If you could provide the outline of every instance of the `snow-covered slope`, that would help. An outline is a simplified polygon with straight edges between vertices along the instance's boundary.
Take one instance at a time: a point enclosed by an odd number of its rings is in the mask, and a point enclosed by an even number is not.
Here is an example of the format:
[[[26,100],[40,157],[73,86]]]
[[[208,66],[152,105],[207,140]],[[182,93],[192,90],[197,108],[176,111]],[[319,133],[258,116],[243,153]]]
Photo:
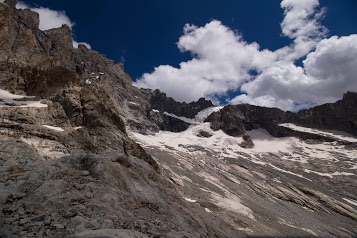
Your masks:
[[[219,110],[223,108],[223,106],[218,106],[216,107],[210,107],[201,111],[196,115],[194,119],[186,118],[187,117],[178,116],[174,114],[166,112],[163,113],[164,115],[175,118],[187,123],[195,125],[199,125],[204,122],[205,119],[213,112],[219,111]],[[158,110],[154,110],[154,111],[159,112]]]
[[[222,109],[224,107],[222,106],[218,106],[216,107],[210,107],[206,109],[201,111],[195,116],[195,120],[199,122],[203,122],[211,113],[216,112]]]
[[[238,146],[244,140],[240,137],[232,137],[219,130],[214,132],[210,127],[210,123],[203,123],[204,119],[212,112],[221,108],[209,108],[199,113],[186,131],[178,133],[162,131],[153,135],[144,135],[133,132],[128,134],[144,147],[165,169],[167,175],[187,201],[195,203],[207,212],[213,212],[240,230],[254,234],[259,234],[259,230],[271,229],[272,231],[290,230],[285,234],[324,236],[335,219],[335,213],[342,214],[338,225],[342,228],[354,224],[353,220],[357,220],[357,208],[353,202],[356,196],[357,172],[357,149],[339,142],[343,141],[356,142],[356,138],[345,133],[330,131],[329,132],[287,124],[279,125],[298,131],[302,131],[337,139],[332,142],[306,141],[293,137],[286,137],[278,138],[271,136],[265,129],[256,129],[248,132],[255,146],[249,149]],[[204,131],[209,137],[200,137],[200,131]],[[233,222],[238,215],[240,222]],[[186,118],[175,117],[186,121]],[[314,213],[315,219],[310,215]]]
[[[244,140],[240,137],[233,137],[226,134],[222,131],[212,131],[210,127],[210,123],[204,123],[192,126],[184,132],[177,133],[165,131],[161,131],[154,135],[143,135],[139,133],[132,132],[131,135],[141,144],[146,147],[150,146],[158,148],[161,150],[174,153],[181,152],[186,153],[201,154],[207,152],[214,153],[217,159],[232,158],[248,158],[251,162],[263,164],[268,164],[260,160],[262,154],[273,154],[280,157],[280,160],[293,161],[299,163],[308,163],[308,159],[320,159],[333,162],[336,160],[332,157],[337,153],[351,159],[348,164],[350,164],[350,169],[356,172],[357,168],[357,151],[353,150],[346,150],[345,146],[327,142],[316,144],[310,144],[293,137],[276,138],[272,136],[264,129],[256,129],[248,132],[252,139],[255,145],[253,148],[243,148],[238,145]],[[207,138],[198,136],[200,131],[205,131],[213,136]],[[353,173],[340,173],[335,171],[334,175],[356,175]],[[274,169],[292,174],[293,173],[271,165]],[[323,132],[316,130],[308,130],[319,134]],[[308,173],[315,171],[305,170]],[[354,137],[347,137],[352,140]],[[323,177],[325,174],[320,173]],[[334,174],[326,174],[331,176]]]

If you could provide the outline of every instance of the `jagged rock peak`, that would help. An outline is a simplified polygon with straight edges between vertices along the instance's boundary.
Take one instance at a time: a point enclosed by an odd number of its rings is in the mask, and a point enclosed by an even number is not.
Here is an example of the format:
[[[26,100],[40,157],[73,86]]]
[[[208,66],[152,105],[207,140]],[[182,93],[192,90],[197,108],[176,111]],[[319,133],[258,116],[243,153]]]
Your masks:
[[[79,44],[78,46],[78,50],[79,48],[80,50],[85,52],[86,50],[87,52],[88,48],[87,46],[83,44]]]
[[[162,92],[158,89],[153,92],[153,94],[151,98],[151,105],[152,109],[155,109],[164,112],[172,113],[176,115],[177,116],[181,116],[189,118],[194,118],[197,113],[205,109],[213,106],[212,102],[203,98],[201,98],[197,101],[188,103],[184,102],[176,102],[173,98],[169,97],[167,97],[166,93]]]
[[[62,47],[68,49],[72,49],[73,47],[72,31],[68,25],[64,24],[61,27],[57,28],[50,29],[44,32],[52,36],[53,41],[55,41],[57,46]]]
[[[5,0],[4,3],[8,5],[12,8],[15,9],[16,8],[17,0]]]
[[[345,93],[344,93],[342,101],[343,100],[351,100],[355,102],[356,104],[357,102],[357,92],[349,91]]]

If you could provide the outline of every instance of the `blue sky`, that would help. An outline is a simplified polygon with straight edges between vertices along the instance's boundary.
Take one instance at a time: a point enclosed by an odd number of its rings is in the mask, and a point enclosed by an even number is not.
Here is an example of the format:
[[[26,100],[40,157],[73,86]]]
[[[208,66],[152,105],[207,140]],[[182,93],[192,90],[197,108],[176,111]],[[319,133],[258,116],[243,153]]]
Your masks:
[[[184,94],[188,90],[183,87],[181,95],[175,83],[170,83],[178,80],[189,73],[198,74],[201,69],[193,69],[181,73],[180,64],[190,62],[193,58],[201,60],[202,65],[215,53],[207,50],[199,51],[201,46],[208,38],[193,46],[185,44],[179,51],[177,43],[182,36],[189,38],[200,30],[204,31],[210,28],[217,38],[210,40],[217,41],[232,33],[241,38],[231,41],[243,41],[248,44],[255,42],[259,45],[259,51],[266,49],[272,52],[291,45],[296,36],[288,36],[283,34],[281,24],[285,17],[284,10],[306,1],[306,9],[313,2],[319,2],[311,7],[312,13],[307,20],[322,12],[318,19],[318,24],[328,30],[310,47],[308,51],[293,59],[286,56],[282,63],[279,57],[279,67],[292,67],[290,71],[296,71],[293,77],[298,77],[301,82],[313,76],[315,81],[321,80],[315,71],[310,69],[310,74],[299,72],[299,66],[306,70],[302,62],[306,59],[306,55],[314,51],[320,41],[337,35],[338,39],[332,39],[330,43],[336,42],[343,46],[340,36],[348,36],[357,33],[357,2],[353,0],[344,0],[340,1],[330,0],[286,0],[287,4],[296,4],[283,8],[279,0],[263,1],[259,0],[241,1],[236,0],[174,1],[161,0],[149,1],[126,1],[102,0],[100,4],[79,0],[75,1],[37,0],[22,2],[31,7],[40,7],[47,8],[57,11],[63,11],[73,24],[74,40],[88,42],[93,49],[105,54],[117,62],[124,61],[126,71],[135,79],[141,78],[141,82],[138,86],[158,87],[178,100],[184,100],[188,101],[204,96],[217,101],[227,99],[237,103],[245,102],[267,106],[275,106],[288,110],[296,110],[295,105],[308,106],[336,100],[341,97],[345,87],[341,87],[340,92],[331,92],[324,86],[319,90],[324,91],[315,97],[295,96],[290,98],[274,89],[268,89],[271,93],[266,95],[255,89],[263,86],[242,85],[259,78],[242,74],[240,78],[225,81],[221,79],[222,75],[217,75],[217,84],[209,85],[203,80],[215,81],[216,72],[227,68],[218,68],[211,74],[198,75],[187,82],[196,82],[197,92],[190,95]],[[250,67],[254,70],[258,67],[258,74],[267,75],[270,81],[269,85],[280,86],[270,76],[278,77],[277,70],[270,67],[278,61],[276,57],[263,64],[246,65],[241,59],[234,59],[234,63],[225,58],[220,59],[233,66],[242,62],[243,68]],[[187,33],[183,31],[185,24],[190,24],[196,26],[195,32]],[[171,77],[171,73],[163,73],[162,70],[176,71],[177,76],[167,80],[159,77]],[[248,96],[236,99],[234,92],[242,92]],[[161,68],[155,72],[155,67],[169,64],[171,68]],[[145,73],[149,73],[148,77],[141,77]],[[206,91],[197,88],[207,87]],[[231,73],[240,75],[241,71]],[[292,62],[294,66],[284,63]],[[346,82],[350,83],[351,79],[347,78]],[[354,83],[351,89],[356,90]],[[356,66],[354,61],[350,67]],[[260,57],[266,57],[257,52]],[[225,83],[226,87],[219,88]],[[331,83],[326,81],[330,88]],[[181,84],[187,84],[186,80]],[[291,83],[291,87],[297,84]]]

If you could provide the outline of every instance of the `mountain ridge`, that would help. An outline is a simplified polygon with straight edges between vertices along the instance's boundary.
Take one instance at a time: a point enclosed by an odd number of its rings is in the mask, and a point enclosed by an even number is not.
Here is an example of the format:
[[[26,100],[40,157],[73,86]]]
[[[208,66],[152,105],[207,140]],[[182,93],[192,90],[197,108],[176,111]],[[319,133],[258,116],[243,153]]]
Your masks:
[[[306,126],[319,129],[331,130],[334,129],[346,132],[356,136],[357,132],[356,110],[354,110],[357,106],[357,93],[353,92],[347,92],[342,99],[334,103],[328,103],[308,109],[302,110],[296,113],[290,112],[285,112],[277,108],[268,108],[246,104],[236,105],[230,105],[217,112],[213,113],[206,118],[205,122],[210,122],[212,130],[217,130],[221,129],[226,133],[233,136],[237,136],[245,134],[249,130],[261,128],[265,129],[272,135],[278,137],[287,136],[291,136],[293,132],[285,128],[279,127],[279,124],[286,123],[293,123],[300,126]],[[307,134],[301,134],[299,135],[295,133],[294,136],[297,136],[303,139],[309,139]]]

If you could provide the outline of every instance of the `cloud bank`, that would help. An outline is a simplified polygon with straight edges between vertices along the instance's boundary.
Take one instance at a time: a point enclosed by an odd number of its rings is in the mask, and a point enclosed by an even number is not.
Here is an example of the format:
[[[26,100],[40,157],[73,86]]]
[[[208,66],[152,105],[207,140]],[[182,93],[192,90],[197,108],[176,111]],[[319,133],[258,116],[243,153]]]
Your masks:
[[[246,42],[240,33],[225,26],[220,21],[214,20],[201,27],[188,24],[184,26],[184,33],[179,39],[177,46],[181,52],[190,52],[193,58],[186,62],[181,62],[178,68],[167,65],[157,66],[152,73],[146,73],[134,83],[135,86],[154,89],[158,88],[177,100],[182,101],[191,101],[203,97],[216,100],[218,96],[226,95],[231,91],[239,91],[244,93],[230,100],[231,104],[245,103],[273,107],[278,107],[284,110],[297,110],[328,102],[332,102],[341,98],[344,92],[351,90],[357,90],[357,57],[357,35],[353,35],[341,37],[335,36],[326,39],[327,29],[319,23],[325,9],[320,9],[318,0],[282,0],[281,7],[284,11],[284,18],[281,24],[281,28],[283,35],[291,39],[291,44],[275,51],[260,48],[259,44],[255,42]],[[304,59],[302,67],[296,65],[295,61]]]
[[[179,69],[168,65],[163,65],[156,68],[152,74],[144,74],[142,78],[134,84],[139,87],[159,88],[176,99],[182,101],[191,101],[203,96],[224,94],[229,90],[234,90],[238,89],[240,85],[250,80],[249,70],[255,68],[260,71],[275,61],[275,55],[271,52],[264,50],[260,51],[258,43],[253,43],[249,44],[243,40],[242,36],[236,33],[218,21],[213,21],[202,27],[187,24],[184,28],[184,34],[179,40],[177,44],[181,52],[188,51],[195,57],[187,62],[182,62]]]
[[[16,8],[21,9],[30,9],[33,11],[38,13],[39,15],[40,22],[39,29],[44,31],[47,30],[60,27],[64,24],[71,28],[72,29],[75,25],[75,23],[71,21],[64,11],[58,11],[47,8],[41,7],[31,7],[25,3],[20,1],[16,4]],[[88,43],[84,42],[78,42],[74,40],[73,41],[73,47],[77,49],[79,44],[83,44],[87,46],[87,48],[91,48],[91,47]]]

